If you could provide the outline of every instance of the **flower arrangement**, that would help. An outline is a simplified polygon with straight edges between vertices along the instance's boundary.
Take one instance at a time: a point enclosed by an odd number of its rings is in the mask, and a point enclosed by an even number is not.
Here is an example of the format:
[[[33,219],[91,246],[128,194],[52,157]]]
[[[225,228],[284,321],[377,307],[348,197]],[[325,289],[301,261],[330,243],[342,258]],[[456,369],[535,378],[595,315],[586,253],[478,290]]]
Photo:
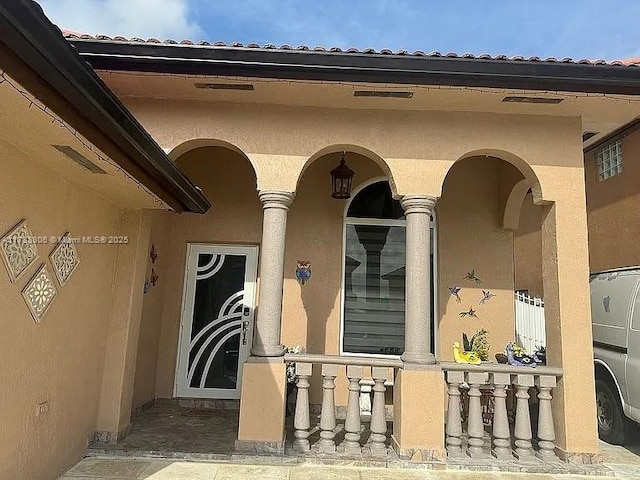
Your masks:
[[[488,341],[488,331],[484,329],[476,331],[470,341],[466,333],[463,333],[463,350],[469,352],[474,352],[481,361],[488,361],[490,345]]]
[[[295,374],[295,362],[287,362],[286,367],[287,383],[292,385],[295,384],[296,377]],[[284,346],[286,353],[299,354],[306,353],[305,347],[298,345],[294,346]]]

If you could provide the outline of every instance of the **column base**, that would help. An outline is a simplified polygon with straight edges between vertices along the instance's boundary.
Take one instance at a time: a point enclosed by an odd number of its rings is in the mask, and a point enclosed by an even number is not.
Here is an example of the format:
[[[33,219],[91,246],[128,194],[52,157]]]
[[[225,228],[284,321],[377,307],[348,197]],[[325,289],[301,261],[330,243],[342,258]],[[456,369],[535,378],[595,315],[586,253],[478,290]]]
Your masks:
[[[603,458],[601,453],[597,452],[571,452],[565,451],[558,447],[556,447],[555,451],[559,459],[567,463],[575,465],[598,465],[603,463]]]
[[[254,346],[250,351],[250,355],[258,357],[281,357],[285,354],[285,350],[282,346],[272,347],[258,346]]]
[[[406,352],[401,355],[401,360],[407,364],[420,365],[436,365],[436,360],[435,356],[431,353],[420,353]]]
[[[99,443],[112,444],[116,444],[122,441],[130,432],[131,428],[131,424],[128,424],[127,426],[119,431],[104,431],[100,430],[95,432],[92,438],[93,442]]]
[[[235,440],[235,452],[239,454],[261,454],[284,455],[285,451],[285,441],[277,442],[256,441],[244,440]]]
[[[250,357],[250,361],[246,362],[243,369],[238,436],[237,446],[241,448],[255,448],[250,445],[265,444],[269,449],[277,448],[277,444],[284,442],[285,430],[286,382],[286,365],[280,356],[277,361],[270,361],[265,358]]]
[[[392,443],[394,449],[401,458],[416,461],[446,461],[446,454],[444,442],[445,434],[444,428],[445,418],[445,388],[444,375],[440,368],[431,367],[415,369],[400,369],[395,380],[393,393],[394,397],[394,421]]]

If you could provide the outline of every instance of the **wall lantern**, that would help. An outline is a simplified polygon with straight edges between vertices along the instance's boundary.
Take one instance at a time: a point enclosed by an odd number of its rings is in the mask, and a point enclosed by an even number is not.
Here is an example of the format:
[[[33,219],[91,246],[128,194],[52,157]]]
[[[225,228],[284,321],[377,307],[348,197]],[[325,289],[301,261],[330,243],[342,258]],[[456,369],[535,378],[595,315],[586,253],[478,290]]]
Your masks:
[[[332,183],[332,198],[341,199],[346,199],[350,198],[352,184],[352,180],[355,172],[347,166],[345,162],[345,152],[343,152],[339,165],[331,171]]]

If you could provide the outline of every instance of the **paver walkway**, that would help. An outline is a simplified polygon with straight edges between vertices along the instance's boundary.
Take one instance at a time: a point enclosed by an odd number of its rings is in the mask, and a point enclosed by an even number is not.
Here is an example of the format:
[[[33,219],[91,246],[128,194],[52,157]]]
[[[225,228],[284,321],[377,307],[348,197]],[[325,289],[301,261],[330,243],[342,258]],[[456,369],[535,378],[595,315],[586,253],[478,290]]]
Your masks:
[[[640,443],[625,448],[612,446],[602,443],[601,446],[609,476],[586,476],[561,474],[557,475],[521,473],[489,472],[450,470],[428,470],[344,467],[304,464],[280,465],[251,465],[222,462],[214,462],[121,457],[93,457],[83,459],[63,476],[62,480],[179,480],[335,480],[339,479],[358,480],[486,480],[490,479],[525,480],[611,479],[613,477],[625,479],[640,479]]]

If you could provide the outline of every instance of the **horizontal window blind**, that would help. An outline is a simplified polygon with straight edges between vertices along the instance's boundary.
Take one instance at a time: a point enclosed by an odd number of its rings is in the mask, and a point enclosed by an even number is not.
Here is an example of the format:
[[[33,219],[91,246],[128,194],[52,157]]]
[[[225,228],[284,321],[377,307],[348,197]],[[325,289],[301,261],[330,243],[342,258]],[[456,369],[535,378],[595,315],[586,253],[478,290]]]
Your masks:
[[[401,226],[391,226],[382,224],[370,225],[360,225],[346,224],[346,232],[345,285],[343,351],[351,353],[385,354],[400,355],[404,349],[405,281],[405,228]]]

